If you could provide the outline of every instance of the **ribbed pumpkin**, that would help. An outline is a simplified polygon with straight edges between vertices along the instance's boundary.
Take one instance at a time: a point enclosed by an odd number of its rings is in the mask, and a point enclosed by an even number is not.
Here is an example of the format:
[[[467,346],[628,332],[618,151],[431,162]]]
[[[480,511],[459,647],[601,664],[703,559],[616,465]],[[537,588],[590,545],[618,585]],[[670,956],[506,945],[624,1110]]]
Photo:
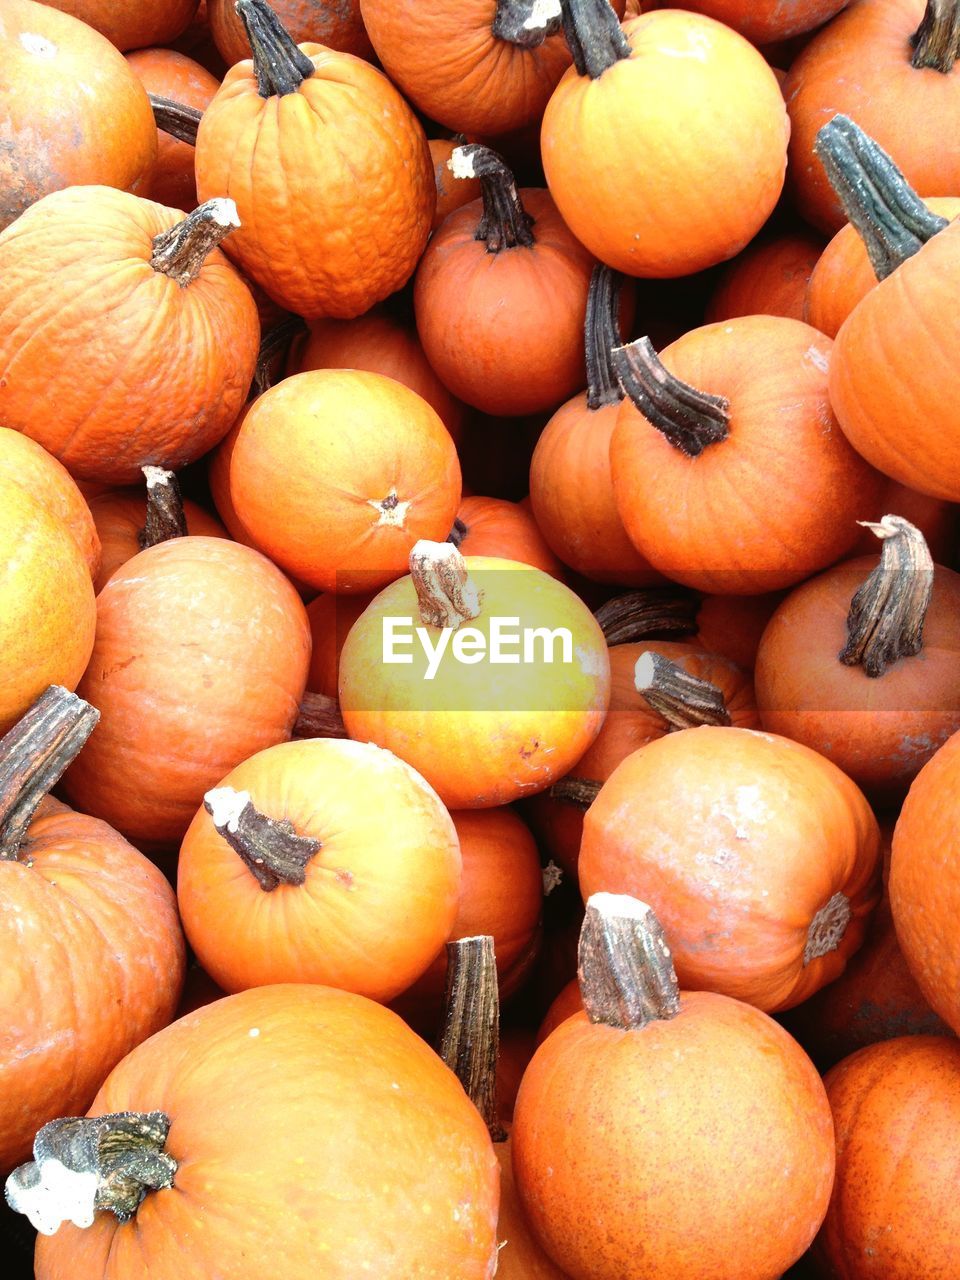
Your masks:
[[[136,0],[43,0],[54,8],[73,15],[103,34],[114,45],[120,50],[138,49],[151,45],[166,45],[186,30],[197,8],[197,0],[151,0],[148,4]]]
[[[150,179],[157,155],[157,134],[147,94],[116,48],[88,25],[35,0],[4,0],[0,20],[0,38],[4,51],[4,72],[0,92],[0,231],[47,193],[78,184],[102,184],[142,193]]]
[[[804,319],[804,306],[810,280],[824,249],[823,240],[811,233],[798,231],[760,238],[754,241],[724,269],[707,303],[705,318],[707,322],[723,321],[739,316],[763,314],[788,316],[799,320]]]
[[[250,290],[215,245],[236,226],[236,212],[229,201],[214,201],[187,215],[108,187],[72,187],[42,198],[0,236],[0,421],[36,439],[78,478],[122,484],[137,482],[145,463],[177,468],[200,457],[222,438],[242,407],[252,378],[259,340],[259,323]]]
[[[225,998],[190,1014],[147,1041],[112,1071],[91,1107],[91,1117],[127,1115],[127,1121],[94,1120],[88,1148],[126,1146],[135,1175],[115,1199],[106,1194],[99,1211],[71,1205],[73,1219],[90,1223],[84,1230],[68,1222],[38,1244],[36,1267],[38,1280],[164,1280],[208,1280],[218,1269],[233,1280],[255,1280],[281,1263],[286,1280],[336,1280],[369,1272],[382,1279],[491,1280],[496,1263],[497,1165],[483,1121],[451,1071],[395,1014],[361,996],[303,983],[260,988]],[[47,1232],[67,1216],[41,1194],[24,1199]],[[53,1129],[45,1134],[38,1153],[76,1166]],[[78,1136],[75,1123],[66,1122],[65,1135]],[[119,1128],[129,1141],[109,1141]]]
[[[329,48],[368,59],[373,52],[361,18],[359,0],[273,0],[271,6],[294,41],[298,43],[311,42],[325,45]],[[242,20],[237,13],[234,0],[206,0],[207,20],[216,45],[228,68],[251,56],[251,49]]]
[[[300,47],[292,40],[264,0],[236,0],[253,45],[255,58],[232,67],[200,122],[196,148],[196,178],[200,199],[227,195],[236,201],[242,226],[229,251],[236,262],[276,303],[309,319],[324,316],[354,318],[401,287],[411,275],[428,239],[436,197],[432,165],[424,132],[413,113],[385,76],[364,60],[311,43]],[[287,173],[284,157],[297,156],[296,170]]]
[[[838,975],[862,941],[868,917],[879,898],[880,865],[878,825],[860,790],[836,766],[808,748],[775,735],[731,727],[702,727],[661,737],[632,753],[611,774],[585,816],[578,873],[583,898],[601,890],[648,897],[663,922],[682,984],[692,989],[719,991],[771,1012],[795,1005]]]

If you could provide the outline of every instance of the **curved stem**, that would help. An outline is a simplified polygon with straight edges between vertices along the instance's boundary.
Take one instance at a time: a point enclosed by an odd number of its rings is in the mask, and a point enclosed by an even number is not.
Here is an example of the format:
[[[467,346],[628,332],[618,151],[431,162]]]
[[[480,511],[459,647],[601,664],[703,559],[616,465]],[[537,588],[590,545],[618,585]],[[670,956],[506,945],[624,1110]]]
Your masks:
[[[562,23],[565,38],[578,74],[597,79],[613,64],[630,56],[630,47],[616,14],[606,0],[562,0]]]
[[[439,543],[420,539],[410,552],[410,571],[417,595],[421,622],[425,625],[441,628],[458,628],[461,622],[478,618],[480,611],[480,594],[468,575],[464,557],[451,542]]]
[[[620,402],[623,395],[612,361],[612,349],[620,343],[619,320],[620,298],[624,276],[602,263],[593,268],[589,287],[585,319],[585,349],[587,376],[587,407],[592,410]]]
[[[304,693],[292,734],[294,739],[304,739],[320,737],[344,738],[348,737],[337,699],[308,690]]]
[[[869,678],[882,676],[888,665],[901,658],[913,656],[921,652],[923,627],[933,590],[934,563],[921,531],[901,517],[886,514],[879,523],[860,522],[882,540],[881,561],[854,595],[847,620],[847,643],[838,656],[842,664],[861,667]]]
[[[817,132],[814,148],[841,203],[845,214],[862,239],[878,280],[884,279],[948,224],[948,220],[928,209],[909,185],[901,172],[883,149],[847,116],[837,115]]]
[[[504,1141],[507,1135],[499,1124],[496,1095],[496,1073],[499,1048],[499,1007],[498,984],[492,935],[481,935],[446,943],[447,968],[438,1054],[457,1077],[484,1120],[494,1142]]]
[[[624,1030],[638,1030],[655,1020],[668,1020],[680,1012],[679,988],[670,953],[659,920],[648,905],[626,895],[596,893],[589,897],[579,942],[578,978],[585,1009],[590,1020]]]
[[[251,48],[259,95],[263,98],[286,95],[296,91],[304,81],[315,73],[314,63],[298,46],[283,26],[275,13],[265,0],[236,0],[235,7],[244,25]]]
[[[301,334],[308,332],[308,326],[302,318],[291,313],[262,335],[254,372],[253,385],[257,395],[262,394],[273,385],[272,365],[279,355],[288,350],[293,340]]]
[[[231,231],[240,226],[236,205],[231,198],[215,198],[200,205],[172,228],[154,237],[150,264],[157,272],[170,276],[182,287],[187,287],[197,278],[208,255]]]
[[[915,69],[931,68],[947,75],[960,55],[960,3],[956,0],[927,0],[925,12],[920,24],[911,39],[913,50],[911,64]]]
[[[187,536],[188,532],[180,488],[175,473],[156,466],[146,465],[141,468],[146,481],[147,497],[145,525],[138,535],[138,540],[141,550],[175,538]]]
[[[100,718],[99,710],[60,686],[52,685],[38,698],[21,719],[0,739],[0,860],[18,860],[28,828],[38,806],[80,752]]]
[[[273,891],[279,884],[302,885],[305,881],[307,863],[322,847],[321,841],[297,835],[290,821],[271,819],[255,808],[247,791],[239,792],[228,786],[221,786],[206,793],[203,803],[218,833],[240,857],[265,892]]]
[[[491,30],[495,37],[527,50],[539,47],[545,39],[559,31],[561,27],[561,0],[496,0],[496,11]]]
[[[173,137],[190,145],[195,145],[197,133],[202,114],[200,110],[185,105],[159,95],[147,93],[152,108],[156,125],[162,131]]]
[[[679,450],[690,457],[697,457],[708,446],[721,442],[729,436],[729,401],[723,397],[702,392],[683,382],[668,371],[661,361],[648,337],[643,337],[628,345],[616,347],[612,353],[613,366],[624,390],[640,413]]]
[[[111,1210],[122,1224],[134,1215],[148,1191],[172,1188],[178,1165],[164,1150],[171,1120],[161,1111],[147,1113],[123,1112],[89,1118],[69,1117],[50,1121],[39,1130],[34,1141],[34,1160],[15,1169],[6,1182],[6,1198],[13,1210],[25,1214],[41,1234],[53,1234],[63,1222],[70,1221],[80,1228],[92,1226],[96,1210]]]
[[[535,241],[532,231],[534,220],[524,209],[518,193],[513,174],[500,156],[489,148],[477,143],[469,143],[454,149],[447,165],[456,178],[478,178],[481,184],[483,211],[474,236],[476,240],[485,242],[488,254],[516,247],[532,247]]]
[[[595,800],[601,789],[602,783],[596,780],[578,777],[566,776],[550,786],[548,794],[553,798],[575,806],[585,812]]]
[[[684,670],[679,664],[652,651],[645,651],[635,663],[635,688],[655,712],[661,716],[673,729],[682,730],[702,725],[730,726],[731,720],[722,691],[715,685]]]
[[[701,602],[700,597],[681,587],[648,588],[630,592],[607,601],[595,611],[594,615],[601,628],[609,646],[636,641],[661,635],[697,633],[697,614]]]

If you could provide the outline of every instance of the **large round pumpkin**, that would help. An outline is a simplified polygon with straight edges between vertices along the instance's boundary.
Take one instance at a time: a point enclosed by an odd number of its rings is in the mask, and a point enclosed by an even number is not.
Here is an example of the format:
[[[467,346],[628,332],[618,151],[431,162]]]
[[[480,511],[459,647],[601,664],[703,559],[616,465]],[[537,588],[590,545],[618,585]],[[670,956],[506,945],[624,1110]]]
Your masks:
[[[114,45],[120,50],[139,49],[147,46],[168,44],[184,32],[194,15],[198,0],[150,0],[146,4],[140,0],[43,0],[55,8],[74,16],[103,34]]]

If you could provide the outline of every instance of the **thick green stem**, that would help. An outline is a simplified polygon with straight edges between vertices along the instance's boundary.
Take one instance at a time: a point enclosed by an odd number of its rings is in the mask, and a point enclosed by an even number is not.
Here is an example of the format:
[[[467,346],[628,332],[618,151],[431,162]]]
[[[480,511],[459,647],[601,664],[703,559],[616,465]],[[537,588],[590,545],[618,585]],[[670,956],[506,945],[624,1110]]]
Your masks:
[[[590,1021],[626,1030],[639,1030],[652,1021],[673,1019],[680,1011],[679,988],[670,953],[657,917],[648,905],[626,895],[598,893],[589,897],[579,943],[578,978],[585,1009]]]
[[[179,140],[187,143],[192,146],[196,144],[196,138],[202,112],[170,99],[150,93],[148,95],[158,129]]]
[[[640,656],[635,665],[635,687],[651,708],[665,720],[673,729],[682,730],[703,725],[730,726],[731,720],[722,691],[715,685],[686,671],[679,664],[652,651],[647,651]]]
[[[620,298],[624,276],[603,264],[598,264],[593,270],[589,287],[585,319],[585,350],[587,377],[587,407],[592,410],[617,403],[624,397],[612,361],[612,349],[621,342],[619,326]]]
[[[597,79],[610,67],[630,56],[630,47],[616,14],[607,0],[562,0],[562,20],[564,35],[578,74]]]
[[[204,797],[204,806],[218,833],[238,855],[265,892],[270,892],[282,884],[299,886],[305,882],[307,863],[323,847],[320,840],[298,835],[289,821],[272,819],[255,808],[247,791],[239,792],[228,786],[222,786],[209,791]]]
[[[244,24],[251,47],[259,95],[265,99],[274,96],[283,96],[297,91],[302,83],[316,72],[313,62],[298,46],[283,26],[276,14],[264,0],[236,0],[235,7]]]
[[[142,550],[179,537],[187,536],[188,532],[180,488],[175,473],[156,466],[146,465],[141,468],[146,481],[147,495],[145,525],[137,537]]]
[[[701,392],[680,380],[666,369],[648,337],[643,337],[628,345],[617,347],[612,352],[613,366],[624,390],[640,413],[676,448],[689,457],[696,457],[711,445],[721,442],[729,436],[729,401],[724,397]]]
[[[468,1096],[482,1116],[494,1142],[503,1141],[507,1137],[498,1120],[496,1093],[496,1074],[499,1046],[499,1004],[497,975],[492,936],[482,935],[446,943],[447,968],[438,1053],[449,1068],[456,1074]]]
[[[911,41],[913,48],[911,64],[916,69],[931,68],[943,74],[949,74],[960,54],[960,3],[956,0],[927,0],[924,16]]]
[[[544,40],[561,29],[561,0],[497,0],[495,16],[491,27],[494,37],[528,50],[541,46]]]
[[[658,636],[697,633],[697,615],[701,602],[700,597],[683,587],[662,587],[634,591],[613,598],[597,609],[594,615],[602,630],[609,646],[633,642]]]
[[[535,220],[524,210],[513,175],[501,156],[481,144],[470,143],[454,148],[448,166],[455,177],[462,179],[480,179],[483,211],[473,238],[484,243],[489,254],[517,247],[531,248],[535,242],[532,229]]]
[[[203,203],[168,230],[154,237],[150,264],[153,269],[172,278],[182,287],[187,287],[197,278],[208,255],[231,231],[241,225],[235,203],[232,199],[220,197]]]

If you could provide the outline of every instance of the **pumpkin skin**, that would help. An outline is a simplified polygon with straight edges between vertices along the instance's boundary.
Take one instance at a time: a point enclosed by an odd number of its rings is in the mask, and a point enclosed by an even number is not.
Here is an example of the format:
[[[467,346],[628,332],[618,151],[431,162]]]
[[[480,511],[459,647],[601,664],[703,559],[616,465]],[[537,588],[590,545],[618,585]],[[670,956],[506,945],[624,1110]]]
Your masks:
[[[300,46],[316,71],[282,99],[260,97],[251,60],[232,67],[200,122],[196,148],[196,180],[200,200],[227,195],[235,200],[242,225],[229,246],[229,255],[275,302],[309,320],[322,316],[354,318],[401,287],[411,275],[429,236],[436,196],[433,169],[424,131],[408,106],[382,73],[363,60],[310,42]],[[283,156],[299,156],[295,180],[287,180]]]
[[[532,248],[518,244],[493,253],[475,236],[484,208],[480,199],[453,211],[433,236],[422,257],[414,282],[414,306],[419,337],[431,366],[453,394],[481,411],[500,416],[524,415],[553,408],[584,384],[583,324],[593,258],[564,223],[548,191],[523,187],[518,194],[527,213],[534,219]]]
[[[204,970],[227,992],[292,980],[334,986],[386,1002],[404,991],[427,969],[455,921],[460,888],[461,861],[457,831],[438,797],[409,766],[376,746],[334,739],[313,739],[279,744],[248,758],[218,784],[248,794],[255,808],[273,820],[289,820],[298,835],[321,841],[323,847],[308,860],[304,884],[282,883],[266,893],[214,825],[208,809],[200,807],[183,839],[178,867],[178,898],[186,935]]]
[[[584,1012],[567,1019],[540,1045],[523,1078],[515,1109],[512,1136],[515,1181],[534,1233],[555,1263],[571,1276],[602,1280],[674,1280],[679,1276],[708,1276],[721,1280],[765,1280],[778,1275],[803,1252],[819,1227],[828,1203],[834,1164],[832,1123],[825,1093],[813,1065],[789,1035],[757,1009],[709,992],[683,992],[678,1016],[629,1031],[589,1022]],[[729,1173],[736,1165],[736,1193],[730,1192]]]
[[[782,0],[683,0],[683,7],[709,16],[729,26],[754,43],[763,45],[787,39],[820,27],[847,5],[850,0],[791,0],[785,5]],[[665,8],[672,7],[672,1],[660,0],[653,7]]]
[[[270,388],[248,409],[233,444],[229,465],[230,495],[237,517],[255,545],[288,572],[315,589],[348,593],[374,591],[405,572],[411,547],[421,538],[444,539],[452,528],[460,496],[460,472],[454,443],[437,414],[424,399],[390,377],[361,371],[330,369],[297,374]]]
[[[862,299],[838,331],[830,368],[829,387],[831,403],[845,435],[859,453],[888,476],[920,492],[955,502],[960,500],[960,421],[947,390],[952,384],[953,315],[942,308],[960,280],[960,224],[952,223],[938,233]]]
[[[127,55],[126,61],[148,92],[202,111],[208,106],[219,86],[219,81],[201,65],[175,50],[164,48],[141,48]],[[158,146],[157,161],[148,187],[140,194],[161,204],[189,211],[196,207],[197,201],[193,146],[158,129]]]
[[[570,589],[541,571],[517,562],[487,557],[468,557],[466,568],[483,594],[480,615],[469,624],[489,640],[490,618],[518,618],[520,627],[568,628],[576,661],[557,665],[539,660],[493,668],[488,656],[481,667],[442,660],[432,682],[425,681],[427,662],[414,636],[411,665],[384,664],[383,620],[393,618],[420,619],[412,577],[401,578],[379,594],[348,635],[341,654],[339,694],[342,714],[350,737],[387,747],[419,770],[451,809],[496,807],[545,788],[567,771],[598,733],[608,706],[610,675],[606,644],[597,622]],[[434,644],[438,628],[426,627]]]
[[[173,893],[160,871],[110,827],[48,797],[30,824],[23,849],[24,861],[0,860],[0,896],[6,966],[0,1051],[3,1060],[0,1117],[0,1170],[5,1174],[28,1156],[38,1127],[61,1114],[82,1114],[109,1071],[131,1048],[168,1023],[176,1010],[184,975],[185,951]]]
[[[835,1122],[837,1149],[836,1180],[830,1206],[814,1247],[814,1257],[822,1272],[843,1280],[927,1280],[954,1273],[960,1265],[955,1184],[957,1169],[956,1146],[960,1130],[960,1043],[933,1035],[900,1038],[860,1050],[830,1071],[824,1079]]]
[[[206,790],[253,752],[289,738],[303,694],[310,653],[310,633],[303,605],[285,577],[258,552],[221,538],[182,537],[148,548],[119,568],[97,597],[97,635],[80,694],[102,712],[96,734],[63,779],[63,789],[70,802],[102,817],[143,847],[164,849],[180,841]]]
[[[157,157],[157,133],[147,94],[115,48],[89,26],[34,0],[5,0],[0,21],[0,38],[5,49],[4,78],[0,100],[0,231],[48,192],[78,184],[103,184],[140,193],[149,181]]]
[[[626,530],[641,553],[670,578],[702,591],[723,594],[763,594],[798,582],[844,555],[859,535],[857,520],[875,508],[884,482],[848,444],[835,419],[828,396],[828,373],[835,357],[828,339],[803,323],[786,317],[751,316],[694,329],[663,350],[660,359],[669,372],[701,391],[725,396],[730,403],[729,435],[692,459],[672,444],[625,398],[611,441],[610,457],[615,497]],[[777,492],[777,503],[746,504],[728,501],[730,493]]]
[[[337,698],[340,653],[350,629],[363,613],[374,598],[371,594],[347,595],[328,592],[316,596],[306,607],[312,635],[312,650],[307,682],[308,690],[333,698]]]
[[[89,507],[102,547],[102,557],[99,571],[94,580],[95,591],[99,592],[114,573],[124,564],[143,549],[139,541],[146,517],[146,502],[143,490],[111,490],[90,500]],[[184,498],[183,505],[188,534],[216,538],[227,538],[228,534],[221,524],[196,503]]]
[[[724,269],[707,305],[705,316],[707,322],[718,322],[741,316],[758,314],[781,315],[803,320],[809,281],[824,250],[823,240],[810,233],[797,232],[756,240]]]
[[[911,65],[911,38],[924,16],[925,0],[857,0],[813,38],[792,64],[784,88],[792,126],[789,157],[791,193],[802,218],[829,235],[843,226],[846,218],[812,146],[818,129],[839,112],[850,117],[891,156],[913,188],[931,196],[950,196],[960,190],[960,164],[943,146],[943,129],[951,129],[960,114],[960,66],[945,74],[930,67],[917,69]]]
[[[364,58],[371,58],[372,49],[361,18],[359,0],[272,0],[271,6],[297,44],[309,41]],[[251,50],[242,21],[235,11],[233,0],[207,0],[207,18],[216,46],[228,67],[251,57]]]
[[[689,640],[707,651],[725,656],[745,671],[753,671],[761,637],[771,617],[785,596],[785,591],[754,596],[707,595],[703,597],[696,616],[697,633]]]
[[[939,564],[949,564],[953,559],[960,528],[960,511],[954,504],[923,494],[890,480],[881,501],[875,511],[875,519],[879,519],[883,513],[896,512],[920,530],[935,562]],[[877,554],[876,538],[869,528],[864,527],[853,549],[854,555]]]
[[[561,581],[565,575],[564,567],[547,545],[532,514],[521,505],[507,500],[473,495],[462,499],[457,514],[457,521],[466,528],[457,545],[464,556],[491,556],[522,562],[540,569]]]
[[[592,80],[568,69],[546,107],[542,129],[542,157],[548,188],[569,228],[598,259],[632,276],[661,277],[684,276],[735,256],[751,240],[773,210],[783,185],[789,124],[777,79],[760,54],[743,38],[713,19],[675,9],[639,15],[622,26],[632,53]]]
[[[426,1044],[387,1009],[362,997],[324,987],[284,984],[235,994],[184,1017],[126,1057],[105,1081],[90,1114],[160,1109],[173,1120],[167,1148],[178,1164],[174,1194],[152,1194],[128,1225],[103,1212],[84,1231],[67,1224],[38,1243],[36,1267],[41,1280],[132,1280],[148,1272],[152,1280],[207,1280],[213,1265],[237,1280],[255,1280],[283,1258],[284,1275],[291,1279],[342,1280],[362,1273],[365,1262],[382,1280],[405,1280],[413,1274],[428,1280],[491,1280],[496,1260],[497,1166],[485,1125],[453,1075]],[[182,1253],[178,1242],[202,1237],[204,1246]],[[370,1214],[371,1177],[377,1181],[377,1212]],[[413,1225],[411,1203],[419,1208]]]
[[[213,248],[188,286],[150,265],[153,238],[182,222],[182,213],[107,187],[76,187],[44,197],[0,236],[0,420],[38,441],[78,478],[124,485],[141,480],[140,467],[149,462],[175,470],[201,456],[222,438],[240,411],[252,378],[259,341],[259,325],[251,292],[219,250]],[[50,402],[58,404],[55,416],[48,412]]]
[[[955,733],[918,774],[908,793],[895,828],[889,882],[890,903],[899,942],[908,965],[926,1001],[955,1032],[960,1032],[960,973],[955,950],[948,944],[950,919],[960,897],[960,884],[955,873],[960,769],[960,733]]]
[[[5,733],[50,684],[59,684],[72,691],[76,688],[92,654],[96,621],[96,607],[90,572],[72,529],[40,498],[36,497],[18,481],[0,472],[0,689],[0,732]]]
[[[449,162],[453,152],[459,144],[455,139],[430,139],[428,143],[434,168],[437,197],[432,230],[436,230],[451,212],[481,197],[480,179],[454,178],[451,172]]]
[[[151,0],[147,5],[126,0],[43,0],[56,9],[74,16],[103,34],[119,50],[138,49],[151,45],[166,45],[185,31],[197,9],[197,0]]]
[[[667,735],[636,750],[614,770],[585,816],[579,864],[580,887],[584,900],[597,891],[630,894],[650,903],[661,919],[682,986],[717,991],[771,1012],[793,1006],[839,975],[862,941],[868,917],[879,898],[880,859],[878,825],[860,790],[835,766],[808,748],[781,737],[738,728],[704,727]],[[846,923],[834,931],[827,922],[839,894]]]

